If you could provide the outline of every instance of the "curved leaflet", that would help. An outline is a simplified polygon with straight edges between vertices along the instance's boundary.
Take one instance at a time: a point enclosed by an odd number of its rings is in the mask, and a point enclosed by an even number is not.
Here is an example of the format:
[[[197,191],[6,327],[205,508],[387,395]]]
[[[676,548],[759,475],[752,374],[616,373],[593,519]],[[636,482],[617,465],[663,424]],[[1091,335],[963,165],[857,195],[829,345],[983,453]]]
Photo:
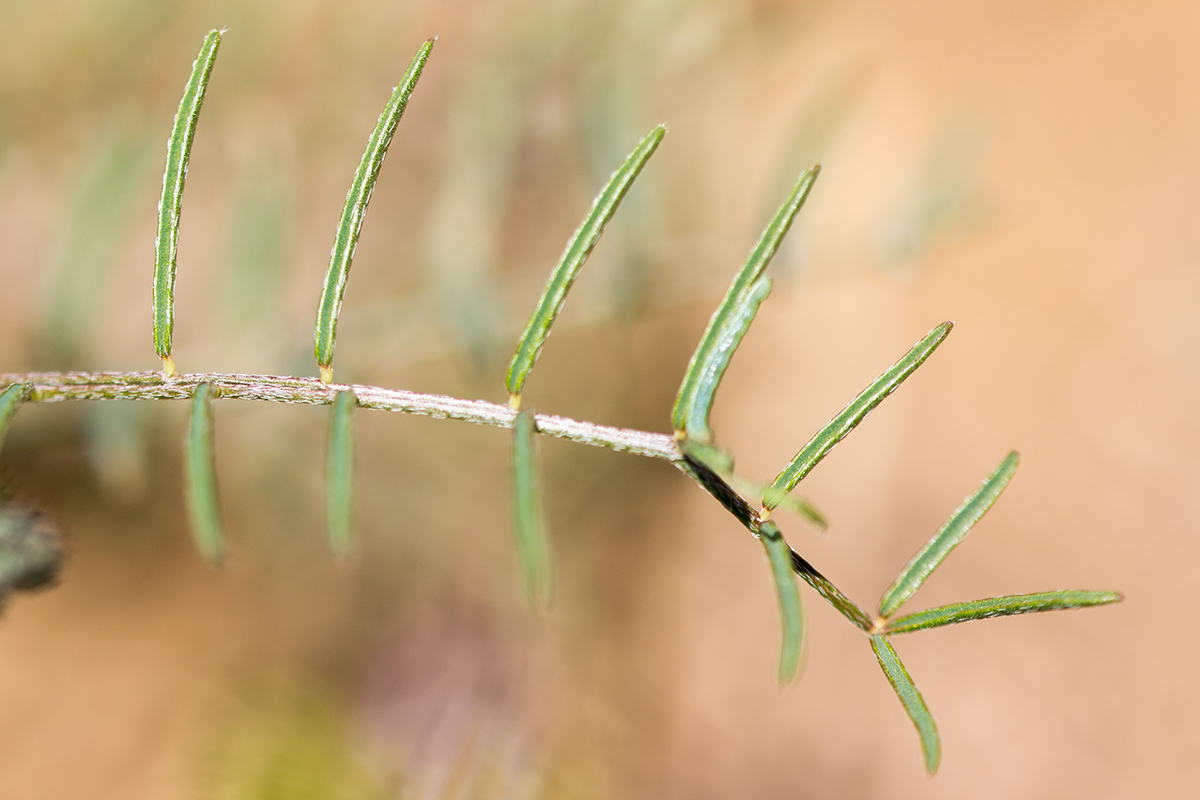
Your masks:
[[[396,86],[371,135],[348,193],[331,252],[331,259],[325,276],[323,292],[318,311],[315,333],[315,354],[322,381],[329,384],[332,380],[332,362],[338,317],[347,279],[370,197],[395,130],[436,41],[431,39],[424,43],[410,64],[400,84]]]
[[[570,240],[544,291],[532,316],[519,341],[506,375],[506,386],[515,408],[526,379],[538,357],[569,290],[629,188],[661,141],[667,130],[666,125],[659,125],[645,136],[595,199],[589,212]]]
[[[710,348],[705,351],[703,362],[695,364],[694,392],[690,396],[684,410],[684,428],[689,438],[704,443],[711,442],[713,438],[709,423],[715,392],[724,376],[731,359],[756,315],[758,308],[772,290],[771,276],[762,276],[737,300]]]
[[[703,438],[687,429],[689,409],[693,408],[701,391],[701,372],[704,365],[711,363],[712,355],[730,318],[736,314],[738,307],[765,270],[791,226],[796,215],[804,203],[820,171],[820,166],[814,166],[802,174],[789,197],[777,212],[731,284],[718,308],[711,318],[683,377],[672,411],[672,425],[678,438],[691,438],[707,443]]]
[[[993,472],[951,515],[942,526],[900,573],[893,584],[883,595],[880,602],[880,615],[885,618],[890,617],[923,583],[932,572],[962,540],[976,523],[990,508],[1006,487],[1018,465],[1019,457],[1016,451],[1011,451]]]
[[[818,431],[775,479],[769,492],[764,495],[764,507],[771,511],[778,505],[782,496],[788,494],[827,454],[839,442],[888,396],[933,353],[953,328],[953,322],[945,322],[933,329],[902,358],[880,376],[837,415]]]
[[[196,61],[177,112],[168,145],[155,247],[156,252],[153,299],[153,329],[156,352],[163,359],[164,373],[170,376],[174,374],[174,365],[171,355],[173,327],[173,292],[176,268],[176,258],[183,189],[199,114],[221,38],[221,31],[213,30],[206,37]]]

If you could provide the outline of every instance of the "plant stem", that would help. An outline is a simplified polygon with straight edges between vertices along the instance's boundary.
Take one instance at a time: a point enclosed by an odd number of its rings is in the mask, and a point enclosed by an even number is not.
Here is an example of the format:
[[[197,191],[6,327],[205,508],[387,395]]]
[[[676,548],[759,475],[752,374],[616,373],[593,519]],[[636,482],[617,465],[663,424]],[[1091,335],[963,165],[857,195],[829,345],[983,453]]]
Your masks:
[[[320,379],[227,373],[190,373],[164,377],[163,372],[34,372],[26,373],[0,373],[0,387],[20,384],[27,387],[25,402],[51,403],[72,400],[191,400],[200,384],[210,385],[214,398],[297,404],[332,405],[340,393],[350,391],[358,399],[356,407],[453,419],[503,428],[513,428],[518,414],[510,405],[362,385],[324,383]],[[669,461],[715,496],[756,535],[761,518],[735,491],[719,491],[726,484],[702,463],[686,457],[679,449],[674,436],[632,429],[619,428],[552,415],[535,414],[537,432],[585,444]],[[869,625],[866,615],[793,550],[791,556],[793,570],[860,628]]]
[[[517,413],[506,404],[358,385],[326,384],[317,379],[258,375],[213,373],[179,374],[166,379],[161,372],[34,372],[21,374],[0,374],[0,386],[22,383],[30,387],[27,402],[57,402],[67,400],[134,399],[190,399],[199,383],[211,384],[217,397],[267,402],[331,405],[341,391],[353,391],[361,408],[456,419],[504,428],[512,428]],[[582,443],[669,461],[682,466],[683,459],[672,436],[644,431],[612,427],[553,415],[537,414],[537,432]]]

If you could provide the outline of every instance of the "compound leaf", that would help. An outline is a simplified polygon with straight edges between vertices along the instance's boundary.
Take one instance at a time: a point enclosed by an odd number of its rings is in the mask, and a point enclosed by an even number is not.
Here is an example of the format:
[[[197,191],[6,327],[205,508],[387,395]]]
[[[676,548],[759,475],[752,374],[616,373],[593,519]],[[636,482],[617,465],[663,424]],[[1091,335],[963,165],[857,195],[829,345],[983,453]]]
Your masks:
[[[631,185],[659,144],[667,130],[666,125],[659,125],[643,138],[595,199],[589,212],[570,240],[558,264],[554,270],[533,314],[519,341],[506,375],[506,386],[511,398],[519,397],[524,384],[538,357],[569,290]]]

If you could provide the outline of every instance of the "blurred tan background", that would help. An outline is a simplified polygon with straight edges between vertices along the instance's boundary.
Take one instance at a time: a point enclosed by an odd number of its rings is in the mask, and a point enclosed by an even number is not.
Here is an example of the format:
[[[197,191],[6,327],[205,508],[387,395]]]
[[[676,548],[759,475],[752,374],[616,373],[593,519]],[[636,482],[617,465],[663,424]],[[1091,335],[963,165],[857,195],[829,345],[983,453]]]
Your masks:
[[[1119,588],[1129,599],[1118,607],[983,622],[903,637],[896,644],[940,723],[945,757],[936,779],[923,775],[917,738],[860,635],[806,589],[810,633],[805,672],[792,688],[776,687],[777,611],[762,551],[714,502],[667,465],[548,440],[541,447],[557,571],[551,613],[526,611],[511,540],[503,431],[360,411],[357,504],[362,555],[350,569],[333,564],[322,543],[323,408],[218,404],[219,478],[235,555],[224,571],[205,567],[188,543],[180,482],[181,405],[106,403],[24,408],[5,442],[0,474],[17,501],[45,512],[63,531],[69,553],[59,588],[11,600],[0,618],[0,798],[1193,797],[1200,782],[1200,641],[1190,624],[1200,562],[1200,328],[1200,7],[1188,2],[911,3],[750,0],[332,3],[3,0],[0,16],[0,369],[156,369],[149,319],[153,232],[165,139],[191,62],[209,28],[228,26],[200,121],[185,195],[177,288],[176,359],[182,370],[312,374],[312,324],[338,211],[377,113],[423,39],[441,37],[396,136],[372,202],[342,311],[338,379],[502,401],[504,365],[551,266],[604,178],[656,122],[672,128],[583,273],[525,394],[538,410],[662,432],[686,360],[722,290],[801,168],[819,160],[825,171],[772,269],[778,281],[720,390],[713,427],[746,476],[769,480],[811,433],[937,322],[957,320],[949,342],[801,485],[832,523],[827,534],[784,514],[788,540],[861,604],[871,606],[909,556],[1012,447],[1023,465],[1002,500],[915,599],[912,607],[1049,588]]]

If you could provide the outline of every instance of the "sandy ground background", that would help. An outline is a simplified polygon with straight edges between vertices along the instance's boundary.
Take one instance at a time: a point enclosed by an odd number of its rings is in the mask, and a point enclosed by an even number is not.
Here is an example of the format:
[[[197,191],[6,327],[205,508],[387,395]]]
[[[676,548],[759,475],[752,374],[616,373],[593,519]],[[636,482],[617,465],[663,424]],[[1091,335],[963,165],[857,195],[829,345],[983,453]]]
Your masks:
[[[762,551],[715,503],[667,465],[549,440],[541,447],[556,560],[556,596],[549,614],[525,609],[509,526],[504,432],[375,412],[358,414],[358,560],[337,566],[322,544],[324,409],[219,403],[219,468],[234,557],[223,571],[202,564],[187,540],[180,475],[182,404],[85,404],[23,408],[4,445],[0,472],[16,502],[41,510],[62,530],[69,554],[57,589],[10,599],[0,619],[0,798],[712,797],[1193,797],[1200,782],[1200,641],[1189,624],[1200,565],[1200,316],[1200,7],[1187,2],[918,3],[679,0],[652,2],[163,2],[0,2],[0,369],[156,369],[149,322],[151,257],[163,145],[188,68],[206,31],[228,25],[199,126],[183,208],[175,353],[181,370],[311,374],[312,322],[336,218],[367,135],[389,91],[424,38],[441,37],[395,140],[368,215],[338,330],[339,379],[501,401],[506,360],[550,267],[600,184],[646,130],[665,120],[672,129],[579,280],[525,395],[538,410],[662,432],[685,361],[724,287],[800,169],[819,160],[825,171],[773,269],[778,281],[720,390],[713,427],[746,476],[769,480],[811,433],[937,322],[957,321],[948,343],[801,485],[832,523],[827,533],[783,514],[788,540],[858,602],[869,606],[914,551],[1012,447],[1022,467],[1000,502],[914,599],[913,607],[1050,588],[1118,588],[1128,600],[1111,608],[982,622],[899,638],[896,644],[940,723],[945,758],[935,779],[923,775],[917,738],[860,634],[808,592],[809,643],[804,673],[790,689],[775,685],[778,616]]]

